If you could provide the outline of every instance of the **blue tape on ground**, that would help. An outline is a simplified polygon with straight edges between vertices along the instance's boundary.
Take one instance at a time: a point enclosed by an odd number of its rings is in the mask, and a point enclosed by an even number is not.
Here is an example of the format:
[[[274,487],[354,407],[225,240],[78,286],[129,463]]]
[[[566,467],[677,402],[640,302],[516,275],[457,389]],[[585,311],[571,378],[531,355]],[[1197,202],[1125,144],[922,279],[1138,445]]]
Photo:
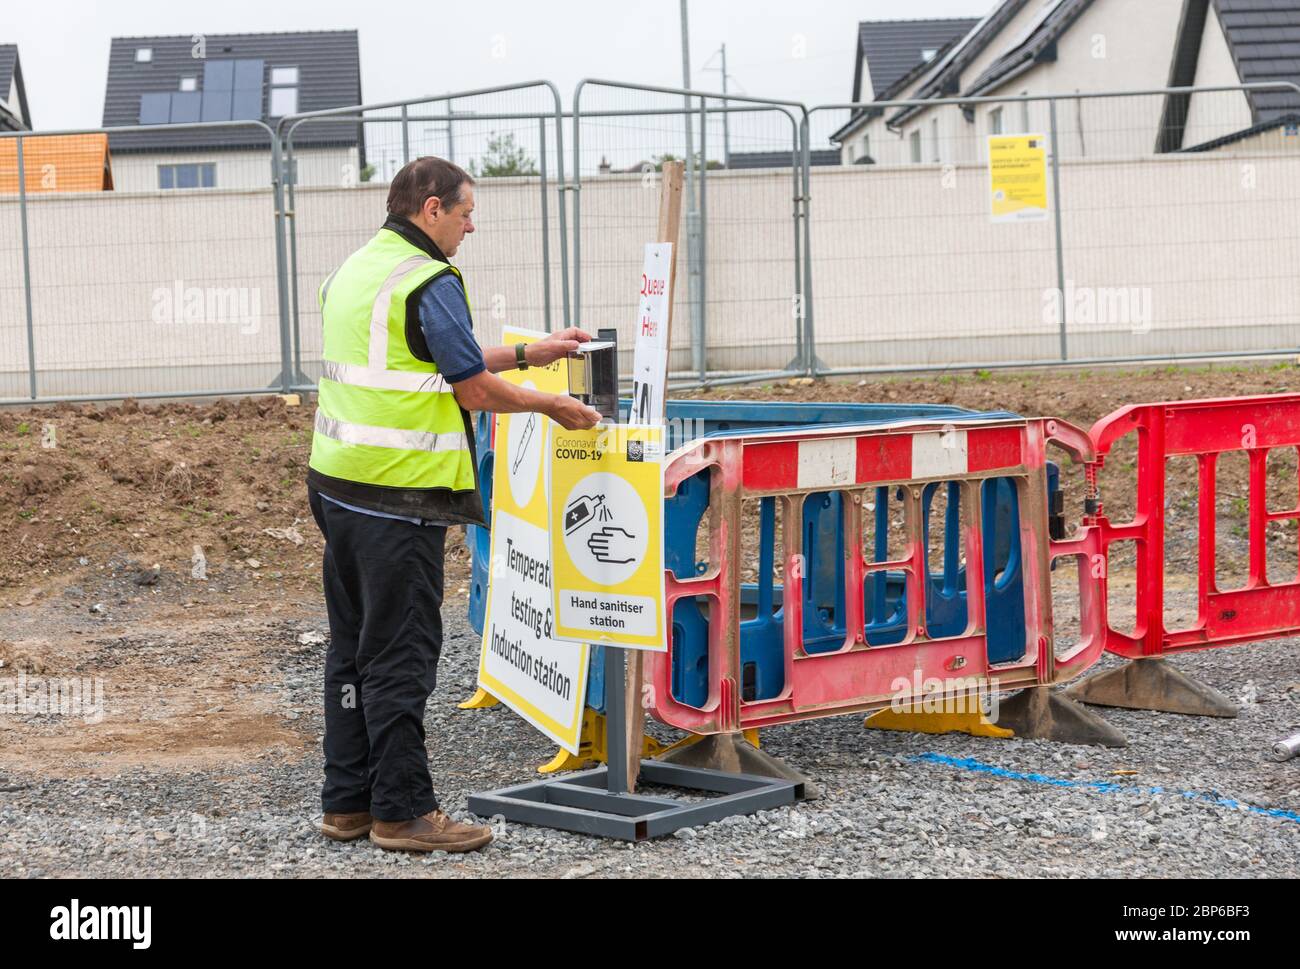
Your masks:
[[[931,763],[1008,779],[1065,788],[1079,788],[1106,793],[1170,794],[1229,808],[1300,823],[1300,813],[1277,809],[1268,809],[1242,803],[1237,800],[1203,792],[1170,790],[1157,786],[1139,786],[1103,781],[1085,781],[1054,777],[1042,774],[1017,772],[968,758],[957,758],[931,752],[908,758],[914,762]]]

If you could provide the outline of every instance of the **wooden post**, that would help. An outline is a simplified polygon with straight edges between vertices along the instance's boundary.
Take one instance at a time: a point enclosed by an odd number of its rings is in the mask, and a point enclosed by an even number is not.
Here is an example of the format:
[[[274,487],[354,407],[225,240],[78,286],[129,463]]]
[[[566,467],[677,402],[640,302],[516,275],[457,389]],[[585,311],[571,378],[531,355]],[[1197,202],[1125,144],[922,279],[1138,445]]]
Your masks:
[[[657,233],[655,242],[672,244],[672,250],[667,279],[667,332],[664,345],[671,346],[674,293],[683,187],[684,163],[679,161],[666,161],[662,165]],[[635,790],[638,778],[645,724],[645,709],[642,696],[644,666],[642,650],[631,649],[626,651],[625,697],[627,752],[627,778],[626,789],[629,793]],[[665,416],[662,410],[655,418],[662,424]],[[665,626],[671,631],[671,616]]]

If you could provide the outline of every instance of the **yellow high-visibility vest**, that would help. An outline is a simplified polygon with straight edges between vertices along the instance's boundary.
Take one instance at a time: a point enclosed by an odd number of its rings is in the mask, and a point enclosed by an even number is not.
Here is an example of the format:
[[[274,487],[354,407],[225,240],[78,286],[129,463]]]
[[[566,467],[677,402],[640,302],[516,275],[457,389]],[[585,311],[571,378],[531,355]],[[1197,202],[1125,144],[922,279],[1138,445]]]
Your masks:
[[[366,245],[352,255],[324,282],[319,293],[324,329],[321,380],[309,466],[327,477],[392,488],[471,490],[476,487],[473,459],[462,411],[436,364],[418,359],[409,348],[406,335],[408,299],[423,285],[444,272],[459,273],[454,267],[434,259],[390,229],[381,229]]]

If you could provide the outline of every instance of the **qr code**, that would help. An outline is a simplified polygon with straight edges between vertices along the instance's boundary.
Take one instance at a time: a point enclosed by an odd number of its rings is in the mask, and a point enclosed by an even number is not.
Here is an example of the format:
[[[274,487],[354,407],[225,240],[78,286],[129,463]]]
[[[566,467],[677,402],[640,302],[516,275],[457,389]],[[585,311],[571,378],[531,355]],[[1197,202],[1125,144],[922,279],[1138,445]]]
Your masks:
[[[630,462],[642,462],[644,459],[644,442],[639,440],[629,440],[627,443],[627,460]]]

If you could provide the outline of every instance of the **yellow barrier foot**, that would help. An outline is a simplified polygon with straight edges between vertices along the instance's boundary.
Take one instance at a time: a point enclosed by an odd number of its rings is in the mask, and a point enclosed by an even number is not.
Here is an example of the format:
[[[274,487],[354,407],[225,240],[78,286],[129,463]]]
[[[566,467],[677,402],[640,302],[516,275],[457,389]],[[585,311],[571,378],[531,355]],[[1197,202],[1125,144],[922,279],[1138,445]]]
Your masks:
[[[301,405],[301,396],[295,393],[278,395],[287,407],[296,407]]]
[[[887,707],[867,717],[863,725],[869,728],[935,734],[959,732],[973,736],[1003,738],[1014,737],[1014,731],[989,722],[980,710],[962,713],[907,710],[900,712]]]
[[[479,687],[470,699],[458,704],[458,709],[480,709],[489,708],[499,704],[499,700]]]
[[[594,763],[604,763],[606,759],[606,737],[605,718],[588,706],[583,712],[583,718],[580,733],[579,751],[576,755],[562,748],[548,763],[537,768],[537,772],[546,774],[562,771],[576,770]]]
[[[606,718],[589,707],[584,711],[578,755],[561,748],[547,764],[538,767],[538,772],[547,774],[562,771],[577,770],[595,763],[607,763],[607,747]],[[659,756],[670,748],[646,735],[642,743],[642,758],[652,758]],[[698,736],[687,737],[686,741],[699,740]]]
[[[593,758],[579,754],[575,755],[565,749],[561,748],[550,762],[537,768],[538,773],[548,774],[561,771],[577,770],[593,763]]]

